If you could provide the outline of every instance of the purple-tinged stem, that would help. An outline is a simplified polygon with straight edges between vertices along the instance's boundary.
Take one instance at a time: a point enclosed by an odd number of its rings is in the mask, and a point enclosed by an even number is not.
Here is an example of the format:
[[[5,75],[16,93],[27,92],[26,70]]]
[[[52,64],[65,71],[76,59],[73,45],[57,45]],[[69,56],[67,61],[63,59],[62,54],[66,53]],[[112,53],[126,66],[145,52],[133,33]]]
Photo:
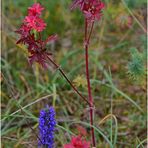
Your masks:
[[[86,73],[87,84],[88,92],[88,97],[89,101],[90,105],[89,103],[90,111],[89,109],[90,117],[91,133],[92,139],[92,143],[93,147],[96,147],[95,136],[94,132],[94,128],[92,127],[94,123],[92,122],[94,122],[93,119],[93,105],[94,107],[93,103],[93,100],[91,90],[90,81],[89,66],[89,61],[88,48],[89,42],[92,32],[94,24],[94,23],[93,21],[91,27],[90,32],[87,40],[87,34],[88,26],[87,22],[88,23],[86,19],[85,20],[85,61],[86,65],[85,63]]]

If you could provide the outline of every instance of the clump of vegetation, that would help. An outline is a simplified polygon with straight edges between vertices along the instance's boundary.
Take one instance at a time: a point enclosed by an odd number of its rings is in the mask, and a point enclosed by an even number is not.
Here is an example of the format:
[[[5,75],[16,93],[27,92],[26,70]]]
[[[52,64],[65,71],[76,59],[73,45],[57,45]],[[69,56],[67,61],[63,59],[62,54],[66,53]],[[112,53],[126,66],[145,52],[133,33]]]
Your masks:
[[[17,148],[36,147],[50,147],[62,148],[73,147],[77,148],[81,147],[85,148],[89,148],[93,146],[97,148],[133,148],[139,148],[146,147],[147,143],[146,132],[146,103],[146,61],[147,57],[146,16],[146,0],[101,0],[105,5],[104,10],[101,14],[102,3],[94,3],[100,0],[74,0],[72,5],[70,0],[48,0],[44,1],[38,0],[8,0],[3,2],[2,13],[2,47],[1,65],[2,69],[0,80],[2,88],[1,91],[1,131],[2,147],[7,148],[13,147]],[[75,11],[69,10],[77,7],[80,9]],[[18,28],[20,39],[15,32]],[[86,3],[84,8],[84,2],[95,2],[93,3]],[[23,25],[19,29],[21,21]],[[38,4],[33,6],[33,2]],[[18,40],[18,44],[16,46],[16,40]]]
[[[131,48],[130,51],[131,56],[131,60],[128,65],[128,72],[132,77],[134,79],[141,79],[145,78],[146,74],[146,61],[145,56],[146,54],[144,50],[142,53],[138,51],[139,50],[135,48]]]

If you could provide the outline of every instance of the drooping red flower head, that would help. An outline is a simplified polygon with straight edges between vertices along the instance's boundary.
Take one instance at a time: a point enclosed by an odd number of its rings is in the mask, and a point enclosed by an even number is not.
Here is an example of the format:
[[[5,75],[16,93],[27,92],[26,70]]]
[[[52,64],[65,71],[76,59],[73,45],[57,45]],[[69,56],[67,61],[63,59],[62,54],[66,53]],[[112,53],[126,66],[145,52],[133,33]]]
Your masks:
[[[99,20],[102,14],[102,9],[103,9],[105,5],[104,4],[101,0],[74,0],[72,5],[71,8],[72,9],[76,8],[76,7],[80,8],[80,9],[83,13],[87,20],[90,21]]]
[[[90,142],[88,142],[85,140],[83,140],[81,136],[76,136],[78,137],[72,137],[71,142],[72,143],[66,144],[64,146],[64,148],[90,148]]]
[[[36,3],[34,4],[30,7],[28,9],[28,14],[31,16],[37,16],[41,15],[42,10],[44,10],[44,9],[41,5],[40,3]]]
[[[92,19],[92,21],[96,20],[100,20],[100,18],[102,14],[102,12],[101,12],[104,7],[104,3],[99,0],[89,0],[86,4],[85,2],[83,9],[82,9],[84,14],[87,19],[91,21]]]

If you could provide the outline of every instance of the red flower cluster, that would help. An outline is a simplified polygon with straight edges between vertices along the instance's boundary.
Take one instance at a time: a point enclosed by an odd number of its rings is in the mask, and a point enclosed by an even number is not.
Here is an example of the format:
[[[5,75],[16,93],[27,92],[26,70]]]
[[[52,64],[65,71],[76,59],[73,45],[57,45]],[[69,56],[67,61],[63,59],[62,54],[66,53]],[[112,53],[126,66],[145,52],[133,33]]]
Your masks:
[[[27,26],[33,29],[34,29],[39,32],[43,31],[45,29],[46,25],[42,19],[40,17],[42,10],[44,10],[44,9],[39,3],[35,3],[33,6],[28,8],[28,16],[25,17],[24,22],[25,24],[26,22]]]
[[[76,137],[72,137],[71,142],[70,144],[66,144],[65,143],[64,148],[90,148],[90,142],[88,142],[82,139],[82,136],[78,136]]]
[[[44,11],[44,8],[38,3],[36,3],[31,6],[33,7],[29,7],[28,10],[28,14],[31,16],[40,16],[43,9]]]
[[[101,12],[104,7],[105,6],[103,2],[100,1],[102,0],[74,0],[73,5],[72,3],[71,9],[73,9],[77,7],[80,8],[80,9],[83,13],[87,20],[90,21],[99,20],[102,14]]]
[[[45,41],[42,40],[41,33],[45,28],[46,27],[46,23],[44,23],[44,22],[40,17],[41,14],[44,9],[40,4],[41,3],[36,3],[31,6],[33,7],[29,7],[28,10],[28,16],[25,17],[21,26],[16,32],[17,33],[20,35],[20,39],[17,42],[17,44],[22,44],[27,45],[27,48],[30,55],[29,56],[29,61],[32,65],[33,62],[37,62],[43,66],[45,68],[47,68],[48,63],[48,59],[51,55],[51,53],[48,53],[46,50],[46,44],[49,42],[54,41],[57,39],[57,35],[52,35],[48,37]]]

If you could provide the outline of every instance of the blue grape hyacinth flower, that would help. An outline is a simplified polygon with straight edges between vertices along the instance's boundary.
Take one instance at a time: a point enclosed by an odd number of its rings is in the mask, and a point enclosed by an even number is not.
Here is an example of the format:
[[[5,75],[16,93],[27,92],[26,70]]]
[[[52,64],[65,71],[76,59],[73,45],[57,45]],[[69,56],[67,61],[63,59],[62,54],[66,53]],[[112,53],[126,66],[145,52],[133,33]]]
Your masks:
[[[55,115],[55,111],[53,107],[49,107],[47,106],[46,108],[41,110],[40,112],[39,123],[39,145],[38,143],[39,147],[53,148],[54,142],[54,135],[56,123]]]

